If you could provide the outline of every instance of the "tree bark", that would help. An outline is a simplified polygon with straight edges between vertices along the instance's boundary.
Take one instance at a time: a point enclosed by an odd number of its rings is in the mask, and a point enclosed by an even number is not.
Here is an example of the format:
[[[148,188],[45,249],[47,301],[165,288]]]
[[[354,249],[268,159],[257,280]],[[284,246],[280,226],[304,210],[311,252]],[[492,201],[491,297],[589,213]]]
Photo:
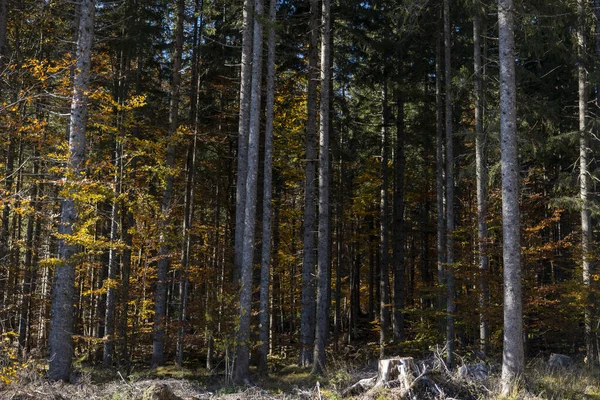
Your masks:
[[[479,283],[480,287],[479,300],[480,316],[479,343],[479,348],[484,358],[487,353],[489,334],[486,311],[489,295],[487,276],[489,265],[487,250],[487,193],[488,189],[487,180],[486,136],[483,125],[483,73],[481,46],[481,21],[483,4],[478,0],[473,0],[474,13],[473,22],[474,68],[474,89],[475,111],[476,155],[477,204],[479,267]]]
[[[580,171],[579,175],[580,185],[581,213],[582,249],[582,262],[584,294],[585,298],[584,311],[584,323],[587,363],[594,364],[596,359],[594,334],[593,333],[593,297],[591,287],[591,279],[592,269],[590,252],[592,239],[590,202],[589,197],[590,186],[589,173],[589,135],[587,129],[587,115],[588,87],[585,60],[587,49],[585,30],[586,0],[577,0],[578,16],[578,27],[577,31],[578,51],[578,109],[579,131],[579,157]]]
[[[239,113],[237,163],[236,200],[234,252],[233,278],[235,285],[239,283],[241,273],[244,241],[244,227],[246,192],[246,179],[248,159],[248,134],[250,119],[250,112],[252,73],[253,17],[253,9],[252,0],[244,0],[243,11],[242,43],[241,66],[241,76],[239,100]]]
[[[317,252],[316,245],[317,232],[316,221],[317,138],[317,87],[319,78],[318,59],[319,13],[319,0],[310,0],[310,39],[308,59],[307,114],[306,159],[303,234],[302,292],[302,302],[300,338],[299,366],[307,367],[312,366],[315,329],[315,268]]]
[[[389,268],[389,208],[388,189],[389,185],[388,174],[389,150],[389,139],[388,129],[389,119],[388,96],[387,78],[384,77],[382,92],[382,125],[381,148],[382,159],[381,160],[381,169],[382,181],[380,191],[380,210],[379,242],[380,264],[379,275],[380,299],[380,337],[379,341],[380,349],[380,358],[385,357],[385,347],[388,341],[388,332],[390,324],[390,309],[389,305],[390,301]]]
[[[192,239],[191,230],[193,225],[194,207],[194,195],[197,145],[199,125],[199,114],[197,108],[200,95],[200,75],[198,70],[200,58],[199,43],[203,28],[203,0],[196,0],[193,36],[193,53],[192,78],[190,96],[189,125],[193,127],[193,136],[189,144],[186,165],[186,182],[184,198],[184,211],[182,227],[182,237],[180,279],[179,286],[178,333],[176,359],[177,365],[181,367],[183,363],[185,331],[185,327],[187,316],[188,290],[189,284],[189,269],[191,254]]]
[[[436,181],[437,227],[437,238],[436,245],[437,255],[438,285],[440,289],[438,297],[438,307],[440,312],[445,311],[445,295],[441,290],[445,284],[446,245],[445,230],[445,171],[443,127],[444,122],[443,119],[444,107],[442,91],[443,60],[442,53],[441,37],[438,33],[436,43],[436,148]],[[440,332],[444,333],[445,327],[445,322],[440,319]]]
[[[153,330],[153,349],[151,365],[154,367],[164,365],[165,330],[167,314],[167,282],[170,265],[170,258],[171,246],[168,242],[167,235],[169,224],[169,217],[172,206],[174,175],[172,169],[175,165],[175,147],[171,141],[179,125],[178,115],[180,90],[182,57],[184,36],[185,0],[178,0],[173,57],[171,89],[171,95],[169,107],[169,117],[168,140],[166,155],[166,161],[167,175],[161,203],[161,219],[159,259],[157,267],[157,280],[155,292],[155,310]]]
[[[34,246],[39,235],[39,214],[40,210],[39,193],[39,183],[34,182],[31,196],[33,208],[33,214],[28,216],[26,231],[24,264],[25,270],[22,285],[22,298],[19,322],[19,354],[23,359],[29,347],[29,332],[31,315],[32,299],[32,295],[36,279],[35,269],[34,256],[38,251]],[[38,178],[39,170],[39,161],[35,159],[33,163],[32,175]],[[36,148],[33,152],[34,158],[40,157]]]
[[[73,233],[73,225],[77,220],[77,212],[74,199],[69,196],[62,201],[61,210],[61,221],[59,227],[60,238],[58,254],[62,263],[55,270],[49,339],[50,355],[49,369],[48,374],[50,379],[68,381],[70,376],[73,354],[72,336],[73,326],[73,304],[75,288],[75,267],[73,256],[76,252],[76,246],[68,242],[66,238]],[[71,105],[69,145],[70,152],[67,163],[68,171],[65,177],[66,183],[70,185],[76,185],[84,171],[85,155],[85,140],[87,116],[87,104],[90,76],[91,51],[93,43],[94,31],[95,0],[82,0],[76,56],[76,65],[74,77],[74,87]]]
[[[454,338],[455,334],[454,321],[455,304],[454,295],[454,200],[454,154],[453,137],[452,114],[452,85],[451,62],[451,33],[449,0],[444,0],[444,50],[445,90],[445,118],[446,140],[446,269],[445,273],[446,283],[446,347],[447,355],[446,360],[448,365],[452,367],[454,363]]]
[[[242,262],[241,279],[240,306],[239,311],[240,323],[237,335],[237,350],[234,381],[239,384],[248,382],[249,366],[249,355],[250,323],[252,296],[252,275],[255,243],[254,243],[256,215],[259,147],[262,67],[262,53],[263,23],[261,19],[263,12],[263,0],[255,0],[254,7],[253,51],[250,119],[248,141],[248,159],[246,181],[245,185],[246,189],[245,215],[244,222],[244,241]]]
[[[316,325],[314,355],[312,372],[316,374],[322,373],[326,362],[325,348],[327,343],[329,327],[329,296],[330,286],[329,282],[330,246],[330,159],[329,151],[330,117],[331,50],[330,13],[330,0],[323,0],[322,4],[321,25],[322,32],[321,37],[321,79],[320,114],[319,161],[319,207],[318,240],[317,299]]]
[[[0,0],[0,74],[4,73],[5,62],[7,53],[6,38],[7,25],[8,11],[8,0]]]
[[[121,181],[120,160],[122,157],[122,145],[116,138],[114,160],[115,173],[114,180],[115,187],[114,194],[114,198],[111,205],[110,224],[110,237],[111,247],[109,251],[108,262],[108,283],[105,279],[105,285],[108,284],[106,299],[106,309],[104,325],[105,329],[103,352],[103,366],[108,367],[113,364],[114,346],[115,320],[117,290],[116,289],[116,276],[118,265],[118,252],[116,247],[114,246],[117,239],[118,231],[119,203],[117,199],[121,192]]]
[[[259,372],[267,373],[267,357],[270,347],[270,316],[269,309],[270,301],[269,290],[271,273],[270,268],[271,261],[272,197],[273,132],[275,81],[275,58],[276,42],[274,25],[276,21],[276,12],[277,0],[271,0],[269,10],[269,21],[267,47],[268,45],[267,56],[266,108],[265,129],[264,156],[263,214],[262,246],[260,291],[259,338],[260,343],[259,352]]]
[[[514,6],[512,0],[498,0],[499,48],[500,78],[500,115],[501,153],[502,196],[504,294],[504,328],[502,378],[502,395],[510,394],[524,373],[524,358],[522,328],[521,255],[520,234],[519,187],[519,173],[517,143],[516,96],[514,44]]]
[[[393,250],[394,286],[394,299],[393,326],[394,338],[401,341],[404,340],[404,315],[403,311],[405,304],[405,286],[404,278],[405,274],[404,255],[404,180],[405,164],[404,145],[405,141],[404,134],[404,101],[402,93],[399,93],[397,97],[397,132],[395,156],[395,176],[393,206]]]

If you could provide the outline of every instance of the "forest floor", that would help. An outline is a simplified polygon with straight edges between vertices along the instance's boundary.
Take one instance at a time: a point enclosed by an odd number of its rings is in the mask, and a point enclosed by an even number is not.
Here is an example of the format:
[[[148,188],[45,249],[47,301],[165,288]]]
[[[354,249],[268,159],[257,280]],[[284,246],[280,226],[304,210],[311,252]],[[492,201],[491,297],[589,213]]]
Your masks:
[[[341,399],[343,390],[359,380],[376,375],[377,371],[374,365],[352,366],[339,362],[329,368],[324,375],[319,377],[311,375],[309,371],[292,365],[283,366],[266,376],[252,375],[255,387],[237,387],[228,382],[224,373],[211,373],[204,369],[184,368],[169,366],[151,370],[134,370],[126,377],[119,370],[81,367],[74,377],[74,383],[50,383],[45,379],[42,364],[30,363],[8,378],[0,376],[0,400],[48,399],[53,400],[85,399],[90,400],[176,400],[225,399]],[[538,358],[528,363],[527,378],[522,390],[511,395],[508,399],[521,400],[562,399],[600,399],[600,370],[578,364],[562,369],[550,369],[544,359]],[[411,396],[392,385],[358,395],[353,398],[375,400],[408,398],[413,399],[485,399],[490,400],[499,399],[498,392],[499,366],[491,363],[489,377],[478,379],[462,374],[458,370],[448,371],[443,364],[432,362],[427,375],[444,393],[436,395],[418,386],[413,387]],[[163,386],[169,387],[169,395],[165,397],[152,397],[149,393]]]

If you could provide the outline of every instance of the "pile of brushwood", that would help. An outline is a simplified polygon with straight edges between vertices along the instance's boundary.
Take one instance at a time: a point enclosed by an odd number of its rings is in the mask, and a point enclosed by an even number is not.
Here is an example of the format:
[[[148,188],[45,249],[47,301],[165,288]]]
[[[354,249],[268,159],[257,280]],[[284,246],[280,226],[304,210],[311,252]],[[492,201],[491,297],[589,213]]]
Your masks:
[[[388,398],[393,399],[457,399],[474,400],[488,397],[492,393],[490,376],[493,368],[484,363],[477,363],[469,365],[464,365],[457,370],[449,370],[439,353],[435,353],[425,360],[417,361],[410,357],[397,357],[379,360],[377,372],[360,380],[341,391],[342,397],[352,397],[364,399]]]

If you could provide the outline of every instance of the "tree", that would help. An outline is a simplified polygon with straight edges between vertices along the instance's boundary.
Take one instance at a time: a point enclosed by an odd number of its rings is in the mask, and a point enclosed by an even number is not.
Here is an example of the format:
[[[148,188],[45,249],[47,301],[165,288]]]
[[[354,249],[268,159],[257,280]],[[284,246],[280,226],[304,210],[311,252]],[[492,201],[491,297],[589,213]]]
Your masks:
[[[72,196],[77,189],[77,185],[84,174],[88,93],[90,80],[91,54],[94,36],[95,0],[82,0],[80,7],[79,29],[76,54],[76,65],[73,82],[74,86],[71,103],[69,146],[69,153],[65,178],[65,184],[70,189],[61,205],[61,219],[59,229],[59,248],[58,252],[61,263],[55,268],[49,340],[50,356],[48,376],[52,380],[58,380],[69,381],[73,355],[72,335],[73,331],[73,303],[75,287],[75,255],[78,248],[68,240],[75,230],[73,226],[77,220],[77,211],[75,201]]]
[[[380,271],[379,282],[381,295],[380,300],[380,337],[379,341],[380,349],[380,358],[383,358],[385,354],[385,349],[388,339],[388,332],[390,324],[390,304],[389,265],[389,198],[388,191],[389,183],[388,174],[389,152],[389,137],[388,130],[389,118],[388,95],[387,79],[384,73],[382,93],[382,116],[381,139],[381,173],[380,218]]]
[[[488,322],[485,309],[486,309],[489,295],[488,291],[487,276],[489,265],[487,250],[487,194],[488,190],[487,181],[486,137],[483,127],[483,70],[481,48],[481,24],[482,14],[481,9],[484,5],[478,0],[473,0],[474,13],[473,18],[474,75],[475,122],[476,146],[476,169],[477,191],[477,220],[480,284],[480,296],[479,300],[480,314],[480,326],[479,333],[480,341],[479,348],[484,357],[487,353],[489,338]]]
[[[323,0],[322,4],[321,27],[321,71],[320,75],[321,89],[319,121],[320,125],[319,150],[319,213],[317,287],[317,297],[316,328],[313,367],[312,371],[316,374],[322,373],[326,362],[326,356],[325,349],[328,337],[329,325],[329,300],[330,284],[329,280],[330,246],[330,164],[329,145],[330,111],[331,55],[330,0]]]
[[[254,252],[255,245],[254,241],[256,217],[258,167],[260,119],[262,70],[263,21],[261,20],[263,12],[263,0],[255,0],[254,7],[253,51],[252,58],[252,76],[249,131],[248,138],[248,159],[246,179],[246,194],[244,228],[244,241],[242,261],[240,303],[239,313],[240,321],[236,338],[237,344],[235,375],[234,380],[239,383],[244,383],[248,382],[249,364],[249,354],[250,324],[252,296],[252,279]]]
[[[404,109],[404,102],[403,93],[397,94],[397,129],[396,146],[394,154],[395,179],[394,186],[393,211],[393,254],[394,276],[394,338],[400,340],[404,340],[404,324],[405,288],[404,241],[404,187],[405,157],[404,148],[405,144]]]
[[[500,78],[500,124],[501,146],[502,205],[503,240],[504,300],[504,335],[503,339],[502,392],[504,396],[510,394],[524,372],[524,357],[522,327],[521,253],[520,232],[519,181],[519,170],[517,144],[516,93],[514,43],[514,6],[512,0],[498,0],[499,52]]]
[[[586,0],[577,0],[578,22],[577,36],[578,48],[578,104],[579,136],[579,164],[580,168],[579,175],[581,207],[582,255],[583,282],[585,295],[584,316],[586,351],[587,363],[594,364],[596,360],[595,343],[593,331],[593,297],[591,291],[591,279],[592,269],[590,252],[592,240],[591,213],[589,195],[590,188],[589,169],[589,136],[587,124],[588,82],[585,61],[587,47],[585,30],[586,6]]]
[[[233,276],[235,284],[239,281],[242,265],[244,234],[244,228],[246,193],[246,180],[248,157],[248,135],[250,115],[250,106],[251,98],[250,89],[252,81],[252,68],[251,64],[252,58],[253,34],[253,9],[252,0],[244,0],[243,7],[242,46],[240,79],[239,102],[239,110],[237,164],[235,232],[234,245],[234,265]]]
[[[269,310],[270,295],[269,291],[270,277],[272,226],[272,186],[273,128],[275,85],[275,52],[276,48],[275,29],[277,0],[270,0],[267,47],[267,60],[266,105],[264,159],[263,211],[263,215],[261,268],[259,324],[260,328],[259,337],[260,344],[259,351],[259,369],[262,373],[267,372],[267,357],[269,350],[270,317]]]
[[[443,81],[443,77],[441,36],[438,29],[436,33],[436,56],[435,71],[436,125],[436,192],[437,226],[436,239],[438,282],[439,287],[443,287],[445,282],[446,245],[445,230],[445,190],[444,179],[445,171],[444,148],[444,124]],[[444,309],[444,296],[441,292],[439,295],[439,306],[440,311]],[[444,324],[440,323],[441,332],[443,332]]]
[[[170,263],[170,255],[171,247],[168,242],[167,235],[169,216],[172,210],[173,187],[175,178],[173,170],[175,163],[175,145],[169,140],[166,152],[166,160],[167,174],[161,202],[161,224],[159,258],[157,266],[157,279],[155,297],[155,310],[153,332],[153,351],[151,365],[160,366],[164,364],[164,346],[167,309],[167,282]],[[176,26],[174,34],[173,63],[169,109],[168,139],[172,139],[179,125],[178,115],[180,96],[181,68],[184,36],[185,0],[178,0],[176,13]]]
[[[445,82],[445,122],[446,144],[446,269],[445,273],[446,285],[446,340],[447,362],[452,367],[454,363],[454,338],[455,334],[454,323],[455,304],[454,283],[454,228],[454,154],[452,110],[452,83],[451,60],[451,33],[449,0],[444,0],[444,60]]]
[[[305,367],[312,366],[313,360],[315,325],[315,281],[314,277],[317,254],[317,246],[316,241],[317,237],[316,192],[317,168],[317,88],[319,76],[318,61],[319,13],[319,0],[310,0],[310,37],[308,61],[307,106],[305,187],[304,198],[303,243],[302,278],[302,300],[299,365]]]

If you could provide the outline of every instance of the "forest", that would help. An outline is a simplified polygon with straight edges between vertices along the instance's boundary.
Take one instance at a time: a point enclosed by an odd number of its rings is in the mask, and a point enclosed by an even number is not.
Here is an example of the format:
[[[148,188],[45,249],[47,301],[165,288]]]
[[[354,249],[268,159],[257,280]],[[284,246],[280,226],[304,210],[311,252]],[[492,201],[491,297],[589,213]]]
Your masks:
[[[597,186],[600,179],[594,152],[600,151],[600,0],[0,0],[0,399],[182,399],[185,393],[154,397],[138,384],[142,378],[153,378],[151,391],[172,391],[159,382],[185,382],[188,398],[326,398],[592,399],[600,397],[600,269]],[[109,391],[110,382],[120,385],[129,395]]]

